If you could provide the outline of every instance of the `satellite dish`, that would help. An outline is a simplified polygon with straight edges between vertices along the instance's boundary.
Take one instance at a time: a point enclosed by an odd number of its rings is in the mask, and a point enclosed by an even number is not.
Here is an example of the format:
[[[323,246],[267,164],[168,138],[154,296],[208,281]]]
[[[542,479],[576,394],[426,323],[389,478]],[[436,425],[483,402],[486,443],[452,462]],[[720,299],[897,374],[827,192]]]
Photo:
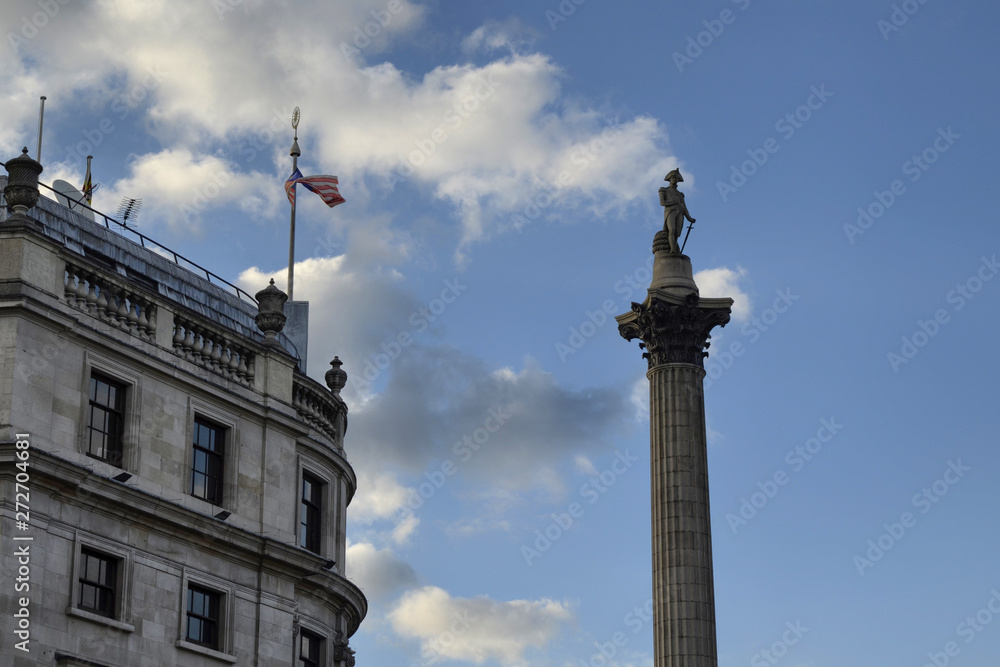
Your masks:
[[[53,182],[52,186],[56,193],[57,201],[62,205],[76,212],[92,221],[96,220],[93,211],[87,208],[85,196],[76,188],[72,185],[64,180],[58,179]]]

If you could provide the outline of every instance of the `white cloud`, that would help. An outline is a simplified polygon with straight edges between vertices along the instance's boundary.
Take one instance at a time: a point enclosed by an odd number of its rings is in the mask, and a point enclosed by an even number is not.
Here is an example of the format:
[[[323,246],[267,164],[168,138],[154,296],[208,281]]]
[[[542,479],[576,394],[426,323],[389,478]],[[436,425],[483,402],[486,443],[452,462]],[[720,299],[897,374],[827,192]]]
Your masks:
[[[728,297],[733,298],[732,317],[733,321],[740,323],[748,321],[752,313],[752,305],[750,297],[744,292],[740,284],[746,276],[746,270],[740,267],[735,270],[725,267],[708,269],[697,272],[693,277],[698,286],[700,296],[708,298]]]
[[[413,513],[404,513],[391,532],[391,537],[394,542],[399,545],[406,544],[414,534],[420,522],[418,518]]]
[[[464,660],[479,664],[492,659],[507,667],[520,667],[530,664],[524,655],[529,648],[542,648],[557,637],[563,625],[573,620],[574,616],[567,604],[547,599],[499,601],[483,596],[472,598],[451,597],[444,589],[428,586],[410,592],[403,596],[388,615],[393,629],[401,636],[420,641],[422,658],[426,660]]]
[[[214,156],[196,155],[185,149],[179,148],[138,156],[129,164],[130,175],[95,194],[95,209],[113,212],[122,196],[143,199],[143,222],[148,223],[164,222],[174,232],[200,234],[202,216],[217,208],[234,204],[247,214],[259,216],[275,211],[279,202],[277,191],[269,192],[260,188],[260,184],[274,179],[256,172],[242,173],[233,164]]]
[[[417,575],[411,566],[398,558],[391,549],[378,549],[370,543],[349,544],[346,553],[346,570],[349,578],[361,588],[369,599],[385,598],[417,583]]]
[[[425,13],[422,3],[400,0],[400,11],[389,15],[382,0],[352,0],[333,4],[316,0],[299,3],[293,16],[279,3],[243,2],[230,11],[216,11],[218,3],[108,2],[64,6],[16,55],[9,49],[0,58],[0,81],[7,101],[0,113],[0,146],[9,151],[29,135],[39,93],[48,93],[53,114],[76,108],[104,115],[116,128],[139,122],[162,146],[133,158],[133,172],[113,193],[149,198],[144,215],[177,226],[176,205],[197,196],[190,185],[221,168],[232,177],[231,196],[217,203],[242,202],[248,211],[281,198],[278,177],[263,178],[233,158],[221,165],[218,151],[241,152],[248,137],[259,142],[253,150],[273,160],[275,173],[287,171],[290,108],[298,104],[304,113],[300,131],[304,167],[340,174],[343,190],[364,195],[373,187],[385,202],[386,178],[405,170],[407,180],[452,206],[459,228],[459,251],[515,225],[511,216],[546,219],[575,210],[620,214],[650,190],[677,161],[669,155],[665,131],[655,119],[643,116],[615,121],[611,112],[583,102],[565,103],[561,98],[562,68],[541,52],[521,52],[527,30],[511,22],[482,26],[466,37],[465,46],[479,52],[508,51],[486,63],[455,62],[416,75],[388,62],[376,62],[382,50],[410,39]],[[83,127],[61,137],[62,145],[47,155],[86,157],[73,147],[95,129]],[[34,3],[5,3],[0,13],[5,25],[17,25]],[[345,57],[341,44],[350,44],[366,31],[378,34],[352,57]],[[37,82],[31,63],[38,61],[49,72],[67,72]],[[110,142],[95,142],[99,159],[109,159]],[[261,181],[274,183],[267,196],[259,194]]]
[[[384,519],[396,516],[406,503],[407,495],[412,489],[399,484],[395,476],[386,472],[371,475],[366,471],[358,474],[358,490],[351,503],[351,513],[352,519],[361,522],[370,522],[377,519]]]
[[[586,456],[581,454],[576,456],[574,459],[575,466],[578,472],[590,476],[597,476],[598,472],[590,459]]]

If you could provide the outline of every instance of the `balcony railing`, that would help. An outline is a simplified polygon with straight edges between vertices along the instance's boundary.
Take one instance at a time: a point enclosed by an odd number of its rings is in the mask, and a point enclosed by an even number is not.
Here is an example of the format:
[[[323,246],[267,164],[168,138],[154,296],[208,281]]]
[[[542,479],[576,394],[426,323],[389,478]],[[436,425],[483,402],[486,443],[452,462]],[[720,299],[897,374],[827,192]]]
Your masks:
[[[174,319],[174,334],[172,340],[175,353],[201,366],[249,387],[254,387],[255,369],[255,354],[248,348],[235,342],[233,336],[175,314]]]
[[[344,411],[344,406],[333,395],[330,391],[311,378],[307,376],[296,373],[293,382],[293,406],[301,418],[328,437],[337,448],[341,447],[338,415]]]
[[[106,276],[68,262],[67,261],[64,277],[64,293],[66,301],[70,306],[87,313],[117,328],[150,341],[155,341],[156,327],[156,305],[151,301],[127,286]]]

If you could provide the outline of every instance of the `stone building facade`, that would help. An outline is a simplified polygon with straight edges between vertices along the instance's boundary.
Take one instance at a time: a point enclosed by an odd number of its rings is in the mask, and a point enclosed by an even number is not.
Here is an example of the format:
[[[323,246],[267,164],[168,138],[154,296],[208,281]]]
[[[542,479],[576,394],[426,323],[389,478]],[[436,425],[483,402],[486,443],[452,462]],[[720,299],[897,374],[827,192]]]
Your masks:
[[[212,277],[181,266],[176,257],[128,237],[112,223],[96,222],[43,196],[32,206],[0,214],[0,664],[92,666],[354,666],[349,640],[368,611],[365,596],[345,577],[346,515],[357,481],[343,450],[348,408],[339,394],[346,377],[336,360],[324,386],[302,373],[294,346],[276,330],[280,312],[261,315],[254,300]],[[7,206],[25,194],[7,187]]]

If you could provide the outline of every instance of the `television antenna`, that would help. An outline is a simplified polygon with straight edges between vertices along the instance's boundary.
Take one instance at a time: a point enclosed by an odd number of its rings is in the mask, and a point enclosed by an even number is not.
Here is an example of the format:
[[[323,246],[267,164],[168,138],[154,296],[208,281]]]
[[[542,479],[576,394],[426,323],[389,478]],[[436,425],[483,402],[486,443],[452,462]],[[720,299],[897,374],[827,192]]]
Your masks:
[[[123,197],[122,201],[118,209],[118,215],[121,223],[127,227],[129,219],[132,219],[134,225],[143,202],[142,199]]]

